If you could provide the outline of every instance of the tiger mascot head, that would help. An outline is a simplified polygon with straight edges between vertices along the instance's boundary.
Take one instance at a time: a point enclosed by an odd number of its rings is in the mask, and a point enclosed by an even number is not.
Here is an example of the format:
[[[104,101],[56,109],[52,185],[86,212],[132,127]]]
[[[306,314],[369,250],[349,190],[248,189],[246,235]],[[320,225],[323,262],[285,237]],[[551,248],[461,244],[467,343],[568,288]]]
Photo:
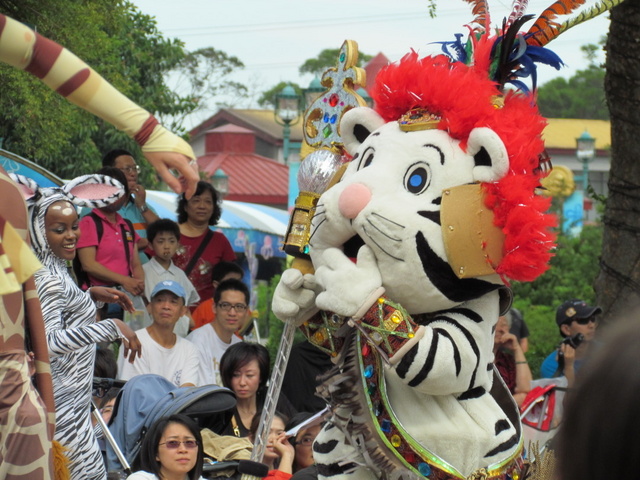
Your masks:
[[[546,270],[554,238],[549,228],[555,224],[554,217],[545,213],[549,200],[536,194],[543,171],[540,160],[543,150],[541,134],[545,124],[530,95],[501,91],[487,73],[489,52],[481,40],[475,45],[475,65],[452,61],[444,55],[419,59],[415,51],[379,73],[372,93],[377,111],[363,107],[350,110],[343,116],[340,126],[345,148],[353,158],[340,181],[321,196],[312,224],[310,240],[310,254],[315,267],[322,266],[324,250],[337,247],[353,258],[363,244],[374,252],[386,293],[413,314],[441,310],[481,296],[511,279],[532,280]],[[458,193],[459,186],[473,186],[471,195]],[[476,273],[465,271],[474,261]]]

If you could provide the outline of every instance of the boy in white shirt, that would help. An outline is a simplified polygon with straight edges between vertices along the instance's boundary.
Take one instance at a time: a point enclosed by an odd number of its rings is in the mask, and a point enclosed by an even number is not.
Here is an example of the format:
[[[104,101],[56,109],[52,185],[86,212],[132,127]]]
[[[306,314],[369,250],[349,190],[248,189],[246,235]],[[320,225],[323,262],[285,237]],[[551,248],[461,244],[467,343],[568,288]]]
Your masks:
[[[145,298],[150,298],[152,288],[164,280],[171,280],[181,284],[186,293],[186,305],[189,306],[197,303],[200,299],[196,290],[182,269],[173,264],[172,258],[179,246],[180,231],[178,224],[168,219],[160,219],[150,224],[147,229],[147,239],[155,254],[150,261],[142,265],[145,276]],[[174,332],[181,337],[186,337],[193,325],[193,320],[188,308],[186,314],[181,317],[176,324]],[[152,320],[148,312],[145,312],[145,326],[149,326]]]
[[[157,374],[166,378],[177,386],[196,386],[200,384],[198,371],[200,358],[197,348],[190,342],[178,336],[173,331],[176,323],[187,308],[185,304],[186,294],[183,287],[177,282],[170,280],[166,280],[157,284],[152,291],[149,305],[149,309],[153,322],[150,326],[136,331],[137,336],[142,345],[142,354],[133,364],[126,362],[120,349],[118,361],[118,379],[128,380],[139,374]]]

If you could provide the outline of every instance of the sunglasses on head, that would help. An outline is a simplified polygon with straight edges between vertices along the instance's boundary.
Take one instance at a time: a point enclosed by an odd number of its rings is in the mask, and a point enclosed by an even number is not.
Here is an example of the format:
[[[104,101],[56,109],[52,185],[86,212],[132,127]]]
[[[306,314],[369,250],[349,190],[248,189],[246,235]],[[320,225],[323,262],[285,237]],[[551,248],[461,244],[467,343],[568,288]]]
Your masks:
[[[196,440],[187,440],[183,441],[172,440],[158,444],[161,445],[165,445],[167,449],[175,449],[179,448],[182,443],[186,449],[192,449],[197,448],[198,444]]]

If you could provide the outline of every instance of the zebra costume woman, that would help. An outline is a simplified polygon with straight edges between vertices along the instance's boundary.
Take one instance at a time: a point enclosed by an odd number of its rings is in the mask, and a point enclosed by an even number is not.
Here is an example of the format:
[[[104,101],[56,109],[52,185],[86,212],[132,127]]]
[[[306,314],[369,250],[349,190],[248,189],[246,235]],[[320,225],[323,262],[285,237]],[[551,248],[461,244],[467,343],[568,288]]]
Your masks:
[[[41,303],[50,358],[56,411],[55,439],[65,447],[72,479],[106,479],[106,471],[100,450],[91,424],[90,407],[96,342],[109,342],[121,337],[121,333],[113,320],[96,321],[96,307],[89,292],[82,292],[68,273],[66,261],[54,255],[46,239],[45,218],[48,208],[56,202],[65,201],[84,206],[105,206],[118,200],[124,192],[122,185],[111,178],[98,175],[81,176],[61,188],[39,189],[31,180],[17,176],[12,177],[32,196],[26,199],[29,207],[29,227],[34,251],[44,267],[35,274],[37,292]],[[80,198],[88,193],[107,198]]]

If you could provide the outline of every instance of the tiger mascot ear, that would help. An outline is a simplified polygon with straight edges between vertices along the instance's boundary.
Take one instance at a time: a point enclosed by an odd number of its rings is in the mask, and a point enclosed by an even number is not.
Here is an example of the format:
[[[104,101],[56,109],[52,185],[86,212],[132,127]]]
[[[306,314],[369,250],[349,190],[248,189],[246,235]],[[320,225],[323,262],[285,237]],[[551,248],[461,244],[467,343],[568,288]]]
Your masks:
[[[491,128],[481,127],[472,130],[468,138],[467,145],[467,153],[473,157],[475,165],[472,172],[473,177],[475,182],[495,182],[507,174],[509,167],[509,162],[507,150],[503,142],[500,138]]]
[[[359,147],[373,131],[375,131],[386,123],[381,116],[372,109],[367,107],[358,107],[348,111],[342,118],[340,124],[340,131],[344,145],[350,155],[354,155]]]

